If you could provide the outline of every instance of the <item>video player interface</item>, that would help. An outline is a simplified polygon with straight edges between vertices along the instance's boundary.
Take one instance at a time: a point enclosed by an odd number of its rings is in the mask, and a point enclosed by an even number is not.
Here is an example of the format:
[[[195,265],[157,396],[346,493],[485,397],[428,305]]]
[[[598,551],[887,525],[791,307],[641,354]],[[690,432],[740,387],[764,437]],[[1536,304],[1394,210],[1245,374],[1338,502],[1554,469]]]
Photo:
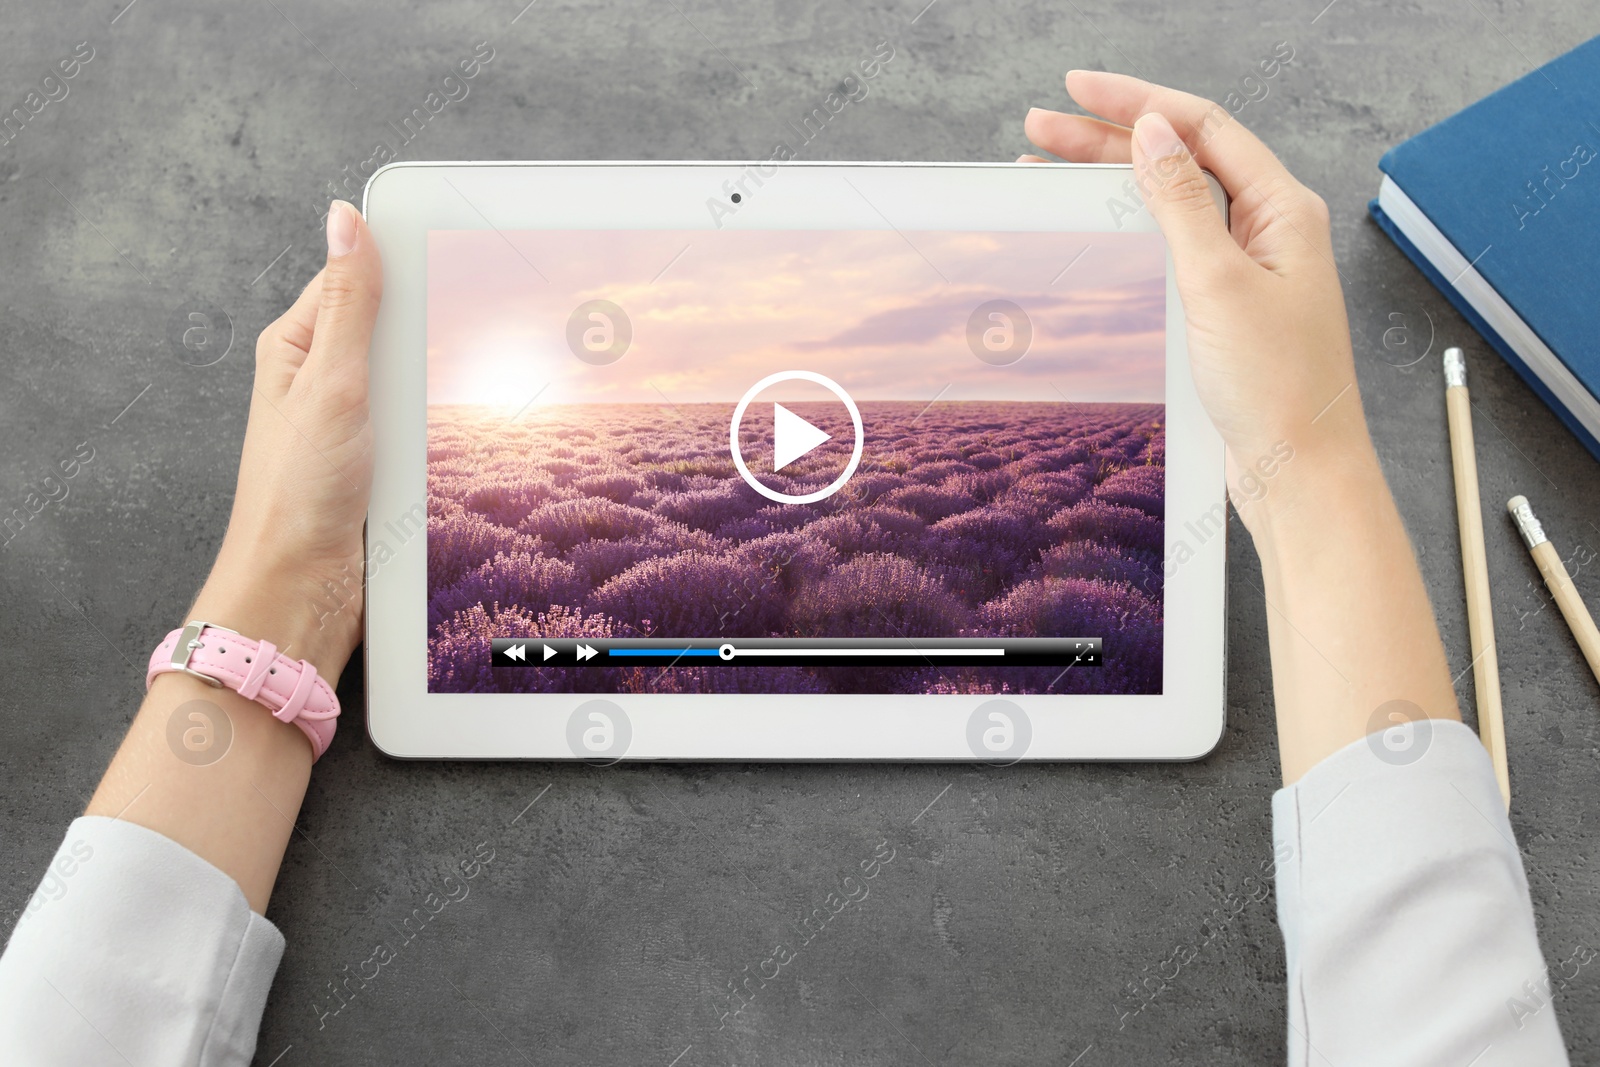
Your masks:
[[[429,235],[427,326],[429,692],[988,694],[1162,692],[1166,248],[1159,234],[902,231],[511,231],[434,231]]]

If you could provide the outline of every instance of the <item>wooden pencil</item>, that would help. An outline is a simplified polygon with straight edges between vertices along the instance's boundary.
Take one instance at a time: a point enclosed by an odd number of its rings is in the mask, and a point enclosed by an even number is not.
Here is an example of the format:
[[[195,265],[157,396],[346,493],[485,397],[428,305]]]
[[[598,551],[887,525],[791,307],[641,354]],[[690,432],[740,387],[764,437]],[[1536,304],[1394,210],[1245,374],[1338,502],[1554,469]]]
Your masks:
[[[1447,409],[1460,537],[1480,737],[1490,755],[1503,799],[1509,809],[1510,789],[1497,659],[1470,406],[1463,350],[1452,346],[1443,355]]]
[[[1510,498],[1507,506],[1553,598],[1567,622],[1579,647],[1596,679],[1600,682],[1600,631],[1580,596],[1558,552],[1547,538],[1526,497],[1520,495]]]

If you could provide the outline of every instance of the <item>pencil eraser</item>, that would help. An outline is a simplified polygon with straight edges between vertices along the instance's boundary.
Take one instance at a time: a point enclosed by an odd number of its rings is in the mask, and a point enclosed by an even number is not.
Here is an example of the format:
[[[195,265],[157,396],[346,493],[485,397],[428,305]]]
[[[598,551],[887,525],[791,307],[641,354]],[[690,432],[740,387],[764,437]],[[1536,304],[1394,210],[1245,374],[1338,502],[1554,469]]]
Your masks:
[[[1528,507],[1529,503],[1526,496],[1518,495],[1511,498],[1507,503],[1508,512],[1514,515],[1519,508]]]

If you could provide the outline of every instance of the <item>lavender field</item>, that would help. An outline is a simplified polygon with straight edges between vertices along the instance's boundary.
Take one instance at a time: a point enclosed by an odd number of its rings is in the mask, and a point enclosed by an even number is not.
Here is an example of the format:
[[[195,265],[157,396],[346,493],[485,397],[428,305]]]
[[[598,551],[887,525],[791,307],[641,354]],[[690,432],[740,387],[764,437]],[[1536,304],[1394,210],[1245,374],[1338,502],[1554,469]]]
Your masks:
[[[1163,684],[1164,409],[1161,404],[983,402],[861,403],[868,441],[858,472],[838,494],[813,505],[779,505],[759,495],[739,478],[727,450],[731,404],[548,405],[511,420],[498,408],[434,405],[428,415],[428,561],[429,691],[506,692],[1160,693]],[[1101,668],[964,667],[878,668],[710,667],[502,669],[490,667],[490,637],[970,636],[1102,636],[1106,664]],[[793,495],[821,488],[839,472],[853,436],[839,411],[797,404],[796,411],[836,437],[778,474],[771,473],[770,430],[752,409],[742,428],[743,455],[766,484]]]

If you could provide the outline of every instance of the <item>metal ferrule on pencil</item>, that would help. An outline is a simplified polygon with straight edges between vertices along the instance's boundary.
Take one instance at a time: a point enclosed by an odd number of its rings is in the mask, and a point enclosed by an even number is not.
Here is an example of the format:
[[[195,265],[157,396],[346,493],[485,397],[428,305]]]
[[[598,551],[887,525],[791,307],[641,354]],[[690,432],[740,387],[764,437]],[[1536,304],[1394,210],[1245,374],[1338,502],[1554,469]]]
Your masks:
[[[1443,354],[1443,364],[1444,376],[1447,388],[1466,385],[1466,367],[1463,350],[1458,347],[1452,347],[1445,350]]]
[[[1540,522],[1534,514],[1526,497],[1519,495],[1508,500],[1508,510],[1515,521],[1519,532],[1526,545],[1530,550],[1547,541]]]

